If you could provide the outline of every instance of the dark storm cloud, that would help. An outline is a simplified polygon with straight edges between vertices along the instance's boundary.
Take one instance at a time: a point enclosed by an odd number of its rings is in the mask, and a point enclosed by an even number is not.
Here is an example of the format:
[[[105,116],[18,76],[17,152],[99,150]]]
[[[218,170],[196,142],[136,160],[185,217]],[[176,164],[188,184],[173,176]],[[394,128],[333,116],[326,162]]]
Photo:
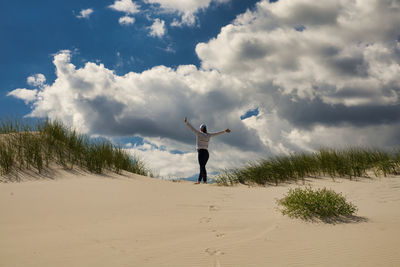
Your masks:
[[[362,56],[355,56],[351,57],[349,56],[347,57],[335,57],[328,60],[327,62],[330,68],[335,72],[340,75],[350,76],[367,77],[368,75],[368,64],[364,59]]]
[[[299,3],[294,2],[293,8],[292,6],[291,11],[290,17],[286,19],[289,23],[305,25],[318,25],[335,24],[339,13],[339,10],[336,5],[330,3],[326,4],[325,3],[321,4],[315,4],[315,2],[311,3],[304,3],[299,2]]]
[[[324,45],[326,46],[322,46],[319,50],[319,54],[320,52],[321,57],[325,57],[325,56],[329,57],[337,55],[340,51],[340,48],[330,45]]]
[[[87,126],[92,129],[92,133],[97,134],[111,135],[116,127],[117,125],[115,118],[119,116],[123,110],[124,106],[122,103],[110,98],[103,96],[99,96],[92,99],[86,99],[82,98],[77,105],[79,112],[87,116]]]
[[[310,128],[316,125],[333,126],[337,126],[341,124],[348,124],[359,127],[386,124],[392,124],[400,122],[400,105],[373,105],[351,106],[346,106],[342,104],[329,104],[325,103],[318,97],[313,100],[307,99],[297,99],[293,101],[290,96],[282,96],[276,106],[279,116],[297,127],[304,128]]]
[[[183,124],[183,120],[185,112],[181,112],[177,115],[173,108],[169,114],[165,113],[164,118],[154,119],[155,114],[151,114],[151,112],[145,116],[137,114],[135,111],[131,112],[124,112],[128,109],[126,105],[113,99],[102,96],[100,96],[93,99],[86,99],[81,101],[79,105],[78,104],[81,113],[86,114],[87,119],[87,126],[91,129],[91,133],[109,136],[124,136],[137,135],[153,137],[158,137],[160,136],[172,139],[189,142],[191,141],[185,133],[185,129]],[[187,107],[186,108],[187,114],[192,115]]]
[[[268,51],[264,44],[263,44],[257,40],[253,41],[247,40],[242,44],[240,51],[240,57],[247,60],[248,59],[258,59],[262,58],[266,55]]]

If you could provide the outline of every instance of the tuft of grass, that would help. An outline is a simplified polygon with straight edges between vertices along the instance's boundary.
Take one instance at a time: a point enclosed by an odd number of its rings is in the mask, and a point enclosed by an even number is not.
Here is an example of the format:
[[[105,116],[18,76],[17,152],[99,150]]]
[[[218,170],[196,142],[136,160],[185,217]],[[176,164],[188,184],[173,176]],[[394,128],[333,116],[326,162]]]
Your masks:
[[[246,183],[262,185],[271,184],[277,185],[284,182],[303,180],[307,177],[312,177],[326,175],[333,177],[343,177],[351,179],[354,177],[368,177],[368,172],[373,171],[376,176],[382,175],[399,174],[400,162],[400,150],[396,152],[390,152],[382,150],[357,147],[351,147],[343,150],[325,148],[313,153],[305,153],[293,154],[285,156],[276,156],[271,158],[258,161],[254,163],[250,163],[243,167],[231,170],[224,170],[216,179],[217,184],[228,185],[236,183]]]
[[[238,176],[234,174],[234,173],[227,170],[225,170],[216,178],[217,185],[226,186],[231,186],[235,184],[239,183]]]
[[[36,169],[40,174],[52,161],[67,168],[72,169],[76,165],[89,171],[95,173],[103,173],[104,169],[120,173],[124,170],[143,175],[153,176],[142,161],[137,157],[132,157],[122,148],[113,144],[108,140],[99,138],[93,139],[74,130],[67,127],[60,122],[47,120],[41,121],[36,121],[28,124],[16,119],[14,120],[0,120],[0,170],[2,175],[9,174],[17,165],[20,170],[25,169]]]
[[[14,151],[10,147],[3,143],[0,143],[0,158],[1,174],[3,175],[8,173],[12,170],[14,163]]]
[[[280,206],[282,206],[281,211],[283,215],[287,215],[290,217],[300,218],[306,220],[320,219],[321,220],[337,219],[341,217],[348,217],[354,215],[357,210],[357,207],[346,199],[341,193],[337,193],[332,190],[329,190],[325,188],[314,190],[310,187],[303,188],[290,189],[287,195],[283,198],[277,201]]]

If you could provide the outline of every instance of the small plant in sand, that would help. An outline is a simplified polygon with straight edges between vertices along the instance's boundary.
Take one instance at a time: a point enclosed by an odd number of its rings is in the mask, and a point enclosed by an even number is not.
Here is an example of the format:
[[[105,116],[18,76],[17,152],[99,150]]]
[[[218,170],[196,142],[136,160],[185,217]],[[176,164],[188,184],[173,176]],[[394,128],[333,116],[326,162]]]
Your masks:
[[[300,188],[290,189],[287,195],[283,198],[277,201],[282,208],[280,209],[282,214],[297,218],[308,220],[318,219],[323,220],[337,219],[354,215],[358,208],[353,204],[347,201],[343,195],[327,189],[326,188],[313,190],[310,186],[305,188]]]

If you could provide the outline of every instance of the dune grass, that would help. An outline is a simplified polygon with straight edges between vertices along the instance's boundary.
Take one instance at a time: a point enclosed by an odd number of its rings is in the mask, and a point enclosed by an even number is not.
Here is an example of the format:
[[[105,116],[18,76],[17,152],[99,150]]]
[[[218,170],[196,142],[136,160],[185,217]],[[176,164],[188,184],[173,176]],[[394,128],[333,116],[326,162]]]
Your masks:
[[[357,210],[357,207],[352,203],[347,201],[345,197],[341,194],[325,188],[313,190],[311,187],[301,188],[289,189],[288,194],[276,202],[280,205],[282,214],[291,217],[300,218],[306,220],[310,220],[319,219],[323,221],[345,217],[353,216]]]
[[[373,171],[376,176],[394,174],[399,174],[400,162],[400,151],[394,152],[390,152],[382,150],[357,147],[352,147],[345,149],[333,149],[325,148],[313,153],[303,153],[293,154],[286,156],[278,156],[256,162],[250,163],[243,167],[231,170],[226,170],[222,172],[216,178],[216,182],[221,185],[232,185],[237,183],[262,185],[271,184],[277,184],[292,181],[303,180],[307,177],[325,176],[336,177],[345,177],[351,179],[354,177],[368,177],[368,172]]]
[[[73,129],[68,128],[59,121],[41,120],[34,121],[33,123],[25,123],[19,119],[9,120],[0,120],[0,169],[1,175],[7,175],[15,169],[23,170],[26,169],[34,169],[40,173],[52,163],[59,164],[66,168],[71,169],[78,166],[91,172],[101,174],[105,169],[119,173],[123,170],[143,175],[152,176],[152,173],[147,169],[142,161],[138,158],[129,156],[125,150],[105,139],[100,138],[94,139],[79,133]]]

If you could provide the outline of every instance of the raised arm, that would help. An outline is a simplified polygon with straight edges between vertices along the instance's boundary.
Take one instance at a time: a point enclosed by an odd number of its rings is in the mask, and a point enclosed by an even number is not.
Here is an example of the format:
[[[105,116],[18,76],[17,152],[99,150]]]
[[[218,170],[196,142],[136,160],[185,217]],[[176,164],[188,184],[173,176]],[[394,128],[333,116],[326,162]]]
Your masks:
[[[190,130],[193,132],[197,135],[198,134],[200,134],[200,131],[199,131],[192,126],[188,121],[186,117],[185,117],[184,121]]]
[[[231,131],[229,128],[227,129],[226,130],[215,133],[210,133],[208,134],[212,137],[220,135],[226,133],[230,133]]]

